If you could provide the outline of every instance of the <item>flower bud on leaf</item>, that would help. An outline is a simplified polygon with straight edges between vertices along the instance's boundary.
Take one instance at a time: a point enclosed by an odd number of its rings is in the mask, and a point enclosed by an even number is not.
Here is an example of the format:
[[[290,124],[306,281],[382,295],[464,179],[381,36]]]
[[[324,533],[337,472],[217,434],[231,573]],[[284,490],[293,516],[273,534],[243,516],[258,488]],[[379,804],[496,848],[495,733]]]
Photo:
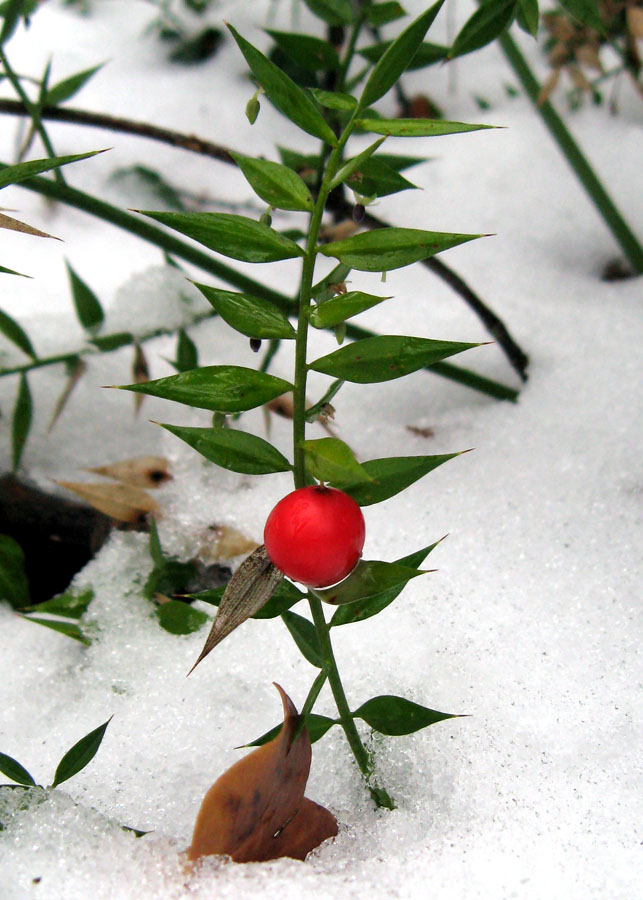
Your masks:
[[[245,113],[248,120],[251,125],[254,124],[258,116],[260,109],[260,103],[258,99],[257,92],[251,97],[246,106]]]

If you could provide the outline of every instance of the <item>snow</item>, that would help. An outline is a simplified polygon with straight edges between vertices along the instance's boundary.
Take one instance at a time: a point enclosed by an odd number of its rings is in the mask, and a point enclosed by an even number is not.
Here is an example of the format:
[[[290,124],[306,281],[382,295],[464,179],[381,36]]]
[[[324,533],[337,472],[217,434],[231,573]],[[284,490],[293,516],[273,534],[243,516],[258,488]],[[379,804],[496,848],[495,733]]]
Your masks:
[[[23,620],[2,604],[0,750],[18,759],[41,784],[50,784],[59,758],[74,742],[113,715],[100,749],[88,767],[53,792],[1,792],[0,891],[1,899],[238,897],[417,898],[617,898],[641,898],[640,819],[640,572],[636,535],[640,519],[640,280],[603,282],[599,272],[619,250],[525,98],[509,98],[503,85],[516,81],[494,47],[459,62],[452,93],[446,67],[408,75],[409,91],[425,90],[456,120],[495,123],[505,128],[406,144],[389,140],[386,150],[430,155],[433,161],[407,173],[424,189],[379,201],[377,214],[398,225],[497,234],[450,250],[444,258],[490,303],[531,357],[530,377],[515,405],[494,400],[424,372],[380,385],[346,385],[335,400],[338,433],[362,459],[477,449],[444,465],[402,495],[367,509],[365,558],[395,559],[450,533],[429,559],[439,571],[410,583],[400,598],[379,617],[333,630],[336,653],[352,708],[380,693],[400,694],[435,709],[468,715],[402,738],[371,737],[381,779],[399,804],[394,813],[372,809],[339,728],[315,745],[307,795],[336,813],[341,833],[306,860],[239,865],[213,858],[186,872],[182,859],[203,794],[246,743],[279,721],[278,681],[300,707],[315,675],[279,621],[248,621],[186,678],[207,631],[180,637],[162,631],[140,591],[151,566],[145,535],[117,532],[73,584],[96,591],[85,619],[96,637],[89,648]],[[139,454],[161,453],[170,459],[175,479],[156,492],[164,514],[158,530],[165,550],[188,559],[213,522],[229,525],[260,542],[266,514],[290,486],[287,474],[253,478],[217,469],[149,420],[207,425],[210,414],[148,398],[136,419],[130,395],[100,387],[130,381],[131,347],[87,358],[88,368],[51,435],[45,430],[66,376],[60,367],[32,373],[35,418],[21,473],[51,490],[52,479],[81,480],[83,469]],[[54,45],[54,80],[110,58],[73,104],[151,121],[275,159],[274,142],[306,150],[314,145],[264,103],[252,130],[242,113],[251,90],[231,40],[203,68],[171,67],[160,42],[140,34],[154,12],[149,3],[96,2],[87,19],[58,4],[45,4],[8,48],[19,71],[39,72]],[[65,246],[4,232],[2,263],[35,276],[32,281],[4,277],[3,307],[20,321],[41,353],[79,347],[83,336],[73,321],[63,254],[99,296],[107,311],[106,332],[189,322],[203,300],[176,270],[163,269],[160,251],[98,220],[15,188],[3,192],[3,205],[19,208],[19,217],[65,239]],[[49,132],[60,155],[113,145],[111,152],[65,170],[71,183],[127,207],[107,178],[117,168],[140,163],[162,170],[172,182],[223,204],[253,199],[242,177],[227,165],[135,138],[52,124]],[[489,340],[480,323],[447,286],[419,266],[389,273],[385,292],[396,297],[363,314],[359,322],[374,330],[467,341]],[[642,233],[643,203],[633,189],[639,170],[640,106],[625,92],[619,117],[590,107],[565,118],[633,227]],[[257,357],[221,320],[188,327],[204,364],[256,365]],[[227,4],[216,9],[258,45],[271,4]],[[498,346],[479,347],[454,361],[517,386]],[[245,269],[288,294],[295,292],[297,262]],[[164,336],[145,346],[154,378],[170,374],[176,340]],[[273,416],[270,440],[289,454],[289,424]],[[8,424],[17,382],[0,381],[0,404]],[[309,359],[332,350],[333,337],[313,331]],[[380,292],[379,277],[353,272],[351,288]],[[270,371],[291,378],[292,353],[283,346]],[[243,429],[266,435],[260,410],[243,414]],[[1,142],[3,160],[11,157],[15,130],[7,119]],[[275,4],[277,26],[290,28],[290,4]],[[315,711],[332,716],[332,698],[324,688]],[[315,400],[327,382],[313,372],[308,393]],[[7,427],[1,445],[3,469],[11,467]],[[433,439],[409,433],[407,424],[434,429]],[[3,366],[20,355],[2,339]],[[525,40],[524,47],[543,74],[539,51]],[[484,95],[492,109],[480,112],[472,94]],[[122,824],[151,832],[137,840]],[[198,281],[215,280],[186,266]]]

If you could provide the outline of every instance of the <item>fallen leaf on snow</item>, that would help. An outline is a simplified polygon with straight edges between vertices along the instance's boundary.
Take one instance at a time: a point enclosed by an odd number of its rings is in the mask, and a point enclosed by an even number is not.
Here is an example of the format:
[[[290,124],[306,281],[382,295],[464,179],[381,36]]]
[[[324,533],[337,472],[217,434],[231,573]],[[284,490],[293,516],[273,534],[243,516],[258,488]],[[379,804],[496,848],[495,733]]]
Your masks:
[[[126,484],[154,489],[172,478],[168,462],[165,458],[158,456],[143,456],[123,460],[112,464],[89,468],[87,471],[105,476]]]
[[[72,491],[96,509],[117,520],[131,524],[139,524],[147,520],[148,516],[153,515],[158,518],[161,514],[160,508],[156,501],[145,491],[140,488],[123,484],[103,484],[77,483],[62,481],[56,481],[58,485]]]
[[[309,852],[328,838],[337,835],[336,818],[325,808],[304,797],[311,761],[311,743],[306,727],[299,729],[301,719],[292,701],[279,685],[274,684],[281,696],[284,712],[284,724],[277,737],[240,760],[224,773],[207,792],[197,817],[188,857],[192,861],[204,855],[221,854],[228,855],[236,862],[262,861],[285,857],[303,860]]]

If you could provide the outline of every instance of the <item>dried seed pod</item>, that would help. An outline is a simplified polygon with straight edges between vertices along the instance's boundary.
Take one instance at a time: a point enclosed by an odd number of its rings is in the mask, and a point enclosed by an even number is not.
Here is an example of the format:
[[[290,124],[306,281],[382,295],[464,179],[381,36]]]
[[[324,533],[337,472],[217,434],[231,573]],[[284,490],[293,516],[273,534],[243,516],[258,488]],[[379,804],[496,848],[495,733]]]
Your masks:
[[[256,353],[260,350],[262,343],[261,339],[255,338],[250,338],[249,344],[252,351]]]

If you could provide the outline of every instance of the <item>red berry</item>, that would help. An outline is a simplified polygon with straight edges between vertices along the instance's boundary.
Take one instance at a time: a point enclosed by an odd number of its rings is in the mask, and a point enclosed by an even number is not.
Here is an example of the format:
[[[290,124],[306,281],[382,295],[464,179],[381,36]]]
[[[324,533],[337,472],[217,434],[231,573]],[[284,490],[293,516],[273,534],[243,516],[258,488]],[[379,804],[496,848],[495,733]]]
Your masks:
[[[264,541],[268,555],[275,566],[291,579],[312,587],[325,587],[341,581],[353,570],[361,555],[365,537],[365,523],[360,507],[351,497],[339,490],[319,485],[298,489],[284,497],[274,508],[267,519],[264,534]]]

